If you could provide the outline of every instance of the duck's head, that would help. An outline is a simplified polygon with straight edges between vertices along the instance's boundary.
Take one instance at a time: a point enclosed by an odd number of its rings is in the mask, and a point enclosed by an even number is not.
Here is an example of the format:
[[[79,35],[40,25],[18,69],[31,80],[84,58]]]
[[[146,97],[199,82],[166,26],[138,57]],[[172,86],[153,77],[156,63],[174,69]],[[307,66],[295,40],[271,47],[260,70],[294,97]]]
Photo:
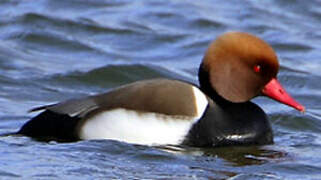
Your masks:
[[[210,45],[204,57],[199,71],[206,72],[206,77],[199,76],[201,87],[205,86],[202,78],[206,78],[207,82],[214,91],[220,96],[226,100],[231,102],[238,103],[245,102],[259,95],[264,95],[294,108],[300,111],[304,111],[306,108],[297,102],[288,94],[277,80],[277,75],[279,67],[277,56],[271,46],[259,38],[248,33],[236,32],[229,32],[220,36],[214,41]]]

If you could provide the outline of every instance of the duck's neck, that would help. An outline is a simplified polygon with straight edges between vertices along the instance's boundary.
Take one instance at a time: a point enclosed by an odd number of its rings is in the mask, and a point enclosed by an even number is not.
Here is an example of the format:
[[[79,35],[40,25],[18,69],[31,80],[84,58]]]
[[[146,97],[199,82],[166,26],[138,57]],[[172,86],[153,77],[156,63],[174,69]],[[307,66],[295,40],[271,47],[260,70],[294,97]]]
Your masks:
[[[209,74],[209,72],[201,65],[199,69],[198,76],[200,84],[200,89],[208,96],[213,100],[219,105],[222,106],[226,106],[234,104],[238,104],[237,103],[233,103],[225,99],[218,94],[212,87],[210,83]]]

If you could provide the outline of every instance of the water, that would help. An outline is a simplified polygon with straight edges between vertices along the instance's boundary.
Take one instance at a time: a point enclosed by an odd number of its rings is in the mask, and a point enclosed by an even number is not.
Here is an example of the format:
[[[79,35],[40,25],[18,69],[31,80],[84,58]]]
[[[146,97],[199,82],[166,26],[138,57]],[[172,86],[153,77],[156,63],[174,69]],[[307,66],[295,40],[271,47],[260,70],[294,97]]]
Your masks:
[[[265,146],[215,148],[187,148],[138,146],[121,142],[104,140],[96,141],[81,141],[72,143],[38,142],[26,137],[0,137],[0,179],[111,179],[238,179],[321,179],[321,90],[320,78],[321,74],[321,35],[320,31],[321,13],[321,4],[320,0],[302,1],[279,0],[267,1],[217,1],[209,0],[197,1],[153,0],[137,1],[123,0],[119,1],[77,0],[60,1],[50,0],[1,0],[0,6],[0,134],[18,130],[20,126],[34,115],[26,112],[33,107],[91,94],[99,93],[120,85],[138,80],[158,77],[179,78],[197,83],[197,68],[210,41],[223,32],[234,30],[249,32],[257,35],[271,44],[277,52],[281,63],[279,78],[288,91],[300,102],[306,106],[307,112],[302,114],[266,98],[254,99],[269,115],[275,135],[275,144]]]

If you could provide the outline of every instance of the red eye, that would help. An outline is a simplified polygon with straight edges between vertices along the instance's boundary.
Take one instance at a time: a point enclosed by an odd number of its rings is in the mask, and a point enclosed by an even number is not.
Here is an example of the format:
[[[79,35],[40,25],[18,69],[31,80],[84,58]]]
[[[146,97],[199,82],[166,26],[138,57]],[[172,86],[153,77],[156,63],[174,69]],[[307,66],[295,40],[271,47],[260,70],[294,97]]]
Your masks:
[[[261,70],[261,66],[259,65],[255,65],[254,68],[254,72],[259,73]]]

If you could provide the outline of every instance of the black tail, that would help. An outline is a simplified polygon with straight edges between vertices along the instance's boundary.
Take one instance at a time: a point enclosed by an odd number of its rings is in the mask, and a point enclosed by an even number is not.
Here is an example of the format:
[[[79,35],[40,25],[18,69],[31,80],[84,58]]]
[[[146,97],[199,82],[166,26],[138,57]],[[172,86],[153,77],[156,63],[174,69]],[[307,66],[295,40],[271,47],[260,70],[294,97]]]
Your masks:
[[[76,117],[70,117],[69,115],[56,113],[52,111],[48,110],[46,110],[33,118],[22,126],[22,127],[16,134],[24,135],[35,138],[39,140],[46,141],[54,140],[59,141],[75,141],[80,139],[76,136],[76,127],[77,125],[80,120],[80,118]]]

